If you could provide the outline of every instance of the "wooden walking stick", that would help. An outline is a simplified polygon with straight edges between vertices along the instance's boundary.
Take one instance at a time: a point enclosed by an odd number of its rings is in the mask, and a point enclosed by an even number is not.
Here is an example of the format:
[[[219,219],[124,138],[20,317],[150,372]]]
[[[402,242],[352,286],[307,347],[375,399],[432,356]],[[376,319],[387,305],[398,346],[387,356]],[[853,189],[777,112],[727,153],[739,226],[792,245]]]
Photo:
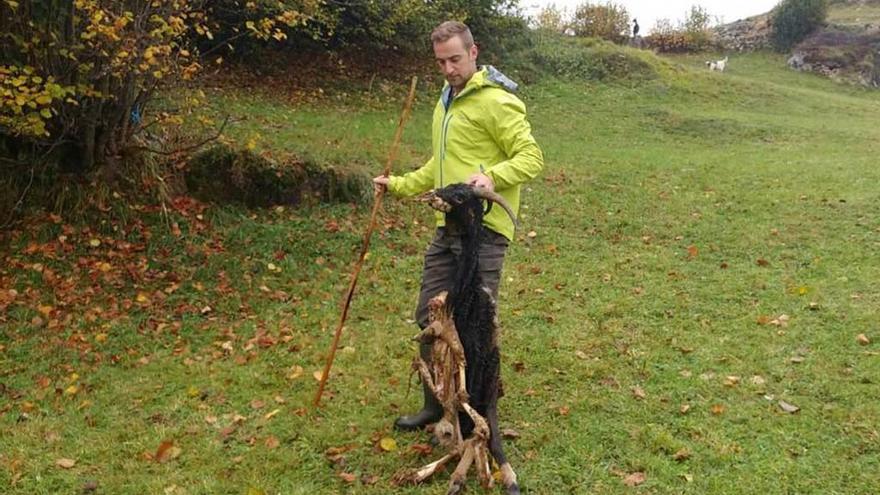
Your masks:
[[[371,237],[376,225],[378,212],[386,188],[381,188],[376,191],[369,224],[363,238],[363,242],[359,257],[351,276],[349,287],[343,301],[340,321],[336,329],[316,395],[314,401],[314,406],[318,407],[335,357],[342,331],[355,290],[360,272],[363,266],[369,247]],[[391,167],[397,156],[404,126],[409,117],[414,99],[418,78],[413,76],[408,96],[405,102],[388,156],[383,174],[386,177],[390,175]]]

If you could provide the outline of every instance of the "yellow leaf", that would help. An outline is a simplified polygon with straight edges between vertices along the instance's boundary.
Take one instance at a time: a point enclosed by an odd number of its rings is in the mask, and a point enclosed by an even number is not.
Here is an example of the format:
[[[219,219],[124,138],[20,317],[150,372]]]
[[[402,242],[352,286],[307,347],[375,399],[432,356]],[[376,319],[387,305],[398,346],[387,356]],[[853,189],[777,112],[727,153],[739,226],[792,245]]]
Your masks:
[[[98,247],[101,245],[101,241],[98,239],[94,238],[89,241],[89,245],[92,247]]]
[[[385,437],[380,440],[379,445],[382,450],[387,452],[391,452],[397,450],[397,445],[396,441],[392,438],[388,437]]]
[[[75,395],[78,391],[78,386],[74,385],[70,385],[65,391],[64,393],[67,395]]]
[[[302,367],[303,366],[295,365],[291,368],[291,370],[288,376],[289,379],[295,379],[299,377],[303,374],[304,370]]]
[[[72,459],[65,458],[61,458],[56,460],[55,465],[64,469],[69,469],[74,467],[76,463],[76,461]]]

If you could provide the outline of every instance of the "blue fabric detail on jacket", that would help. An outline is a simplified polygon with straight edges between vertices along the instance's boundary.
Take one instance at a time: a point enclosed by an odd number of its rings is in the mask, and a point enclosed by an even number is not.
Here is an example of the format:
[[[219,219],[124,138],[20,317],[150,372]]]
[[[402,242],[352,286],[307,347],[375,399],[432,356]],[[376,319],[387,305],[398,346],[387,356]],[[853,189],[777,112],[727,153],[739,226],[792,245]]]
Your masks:
[[[485,67],[487,71],[487,78],[491,81],[501,86],[511,92],[516,92],[518,88],[518,84],[509,78],[493,66],[487,65]]]

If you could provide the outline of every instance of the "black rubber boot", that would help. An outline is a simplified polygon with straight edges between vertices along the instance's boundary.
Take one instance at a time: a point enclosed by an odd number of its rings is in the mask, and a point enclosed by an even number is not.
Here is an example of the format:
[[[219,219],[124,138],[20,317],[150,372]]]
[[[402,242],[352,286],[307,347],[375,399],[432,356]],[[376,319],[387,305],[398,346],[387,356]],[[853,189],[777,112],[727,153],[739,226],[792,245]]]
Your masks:
[[[441,405],[429,388],[427,384],[423,383],[424,404],[421,410],[412,415],[402,416],[397,419],[394,424],[395,428],[404,431],[411,431],[421,429],[430,424],[435,423],[441,419],[443,414],[443,410]],[[432,344],[420,344],[420,356],[426,363],[430,364],[430,359]]]

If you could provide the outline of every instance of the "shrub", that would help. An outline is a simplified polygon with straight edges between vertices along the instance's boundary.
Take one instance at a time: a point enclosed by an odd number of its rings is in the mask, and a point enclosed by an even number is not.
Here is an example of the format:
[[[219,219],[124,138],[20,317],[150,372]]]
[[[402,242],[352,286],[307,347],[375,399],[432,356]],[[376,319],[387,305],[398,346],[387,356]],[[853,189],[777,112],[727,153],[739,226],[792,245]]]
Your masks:
[[[614,3],[602,4],[593,4],[588,1],[576,7],[572,24],[574,30],[577,36],[600,38],[617,43],[622,43],[628,39],[629,27],[629,16],[625,8]]]
[[[545,37],[531,52],[531,61],[534,68],[542,75],[552,75],[568,79],[608,82],[621,81],[637,81],[657,78],[656,68],[644,58],[651,55],[638,50],[616,46],[610,42],[593,38],[574,38],[557,35],[552,37]]]
[[[551,3],[540,10],[533,20],[534,26],[539,30],[552,31],[550,32],[562,33],[568,26],[567,12],[564,8],[560,9],[556,5]]]
[[[775,8],[772,14],[773,40],[775,47],[780,51],[787,51],[805,38],[822,24],[826,18],[828,7],[827,0],[782,0]]]
[[[702,7],[694,5],[685,16],[685,20],[676,26],[669,19],[661,19],[657,21],[651,35],[647,36],[644,41],[647,47],[663,53],[677,53],[703,51],[711,46],[711,37],[709,26],[711,18],[707,11]]]
[[[650,35],[644,38],[645,46],[661,53],[677,53],[691,51],[688,38],[683,30],[678,29],[667,19],[659,19],[656,23],[654,29]]]
[[[706,49],[709,45],[711,40],[711,36],[709,28],[711,17],[706,9],[698,5],[694,5],[687,14],[683,24],[684,32],[690,51],[697,51]]]

